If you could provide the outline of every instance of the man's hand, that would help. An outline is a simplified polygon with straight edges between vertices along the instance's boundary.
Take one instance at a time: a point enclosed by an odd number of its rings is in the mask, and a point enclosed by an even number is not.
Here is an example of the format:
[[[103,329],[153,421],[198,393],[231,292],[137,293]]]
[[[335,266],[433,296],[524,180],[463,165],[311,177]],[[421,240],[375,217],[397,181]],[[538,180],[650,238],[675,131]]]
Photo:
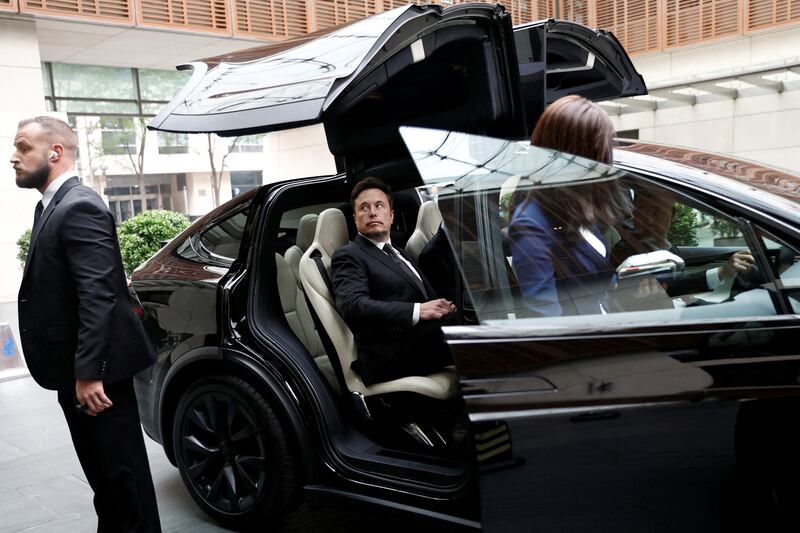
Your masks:
[[[755,260],[749,250],[742,250],[744,251],[735,252],[724,265],[719,268],[718,276],[722,279],[730,279],[738,274],[747,272],[754,264]]]
[[[651,276],[647,276],[639,282],[635,296],[637,298],[647,298],[657,296],[664,293],[665,290],[655,277]]]
[[[76,381],[76,396],[77,400],[80,405],[86,406],[85,412],[91,416],[95,416],[113,405],[111,401],[105,394],[102,380],[82,379],[78,378]]]
[[[445,299],[439,299],[426,302],[420,304],[419,320],[432,320],[439,319],[455,311],[456,307],[453,303]]]

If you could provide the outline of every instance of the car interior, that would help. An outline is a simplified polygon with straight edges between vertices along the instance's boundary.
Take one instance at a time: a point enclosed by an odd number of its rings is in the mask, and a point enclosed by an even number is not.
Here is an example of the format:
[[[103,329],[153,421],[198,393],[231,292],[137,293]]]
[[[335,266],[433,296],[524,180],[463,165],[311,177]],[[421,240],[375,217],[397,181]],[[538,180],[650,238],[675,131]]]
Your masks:
[[[704,285],[690,293],[668,294],[661,287],[667,274],[676,278],[691,276],[719,269],[735,252],[762,247],[744,237],[746,233],[739,223],[709,206],[678,192],[659,186],[660,194],[674,197],[667,241],[672,247],[670,251],[678,256],[677,265],[650,265],[654,270],[627,277],[620,264],[613,288],[604,286],[594,288],[597,294],[610,290],[614,306],[608,313],[592,312],[592,320],[598,324],[619,325],[620,321],[647,322],[698,320],[742,316],[774,316],[780,308],[765,272],[768,267],[757,253],[757,263],[747,271],[714,287]],[[450,235],[461,235],[455,247],[460,250],[459,258],[472,301],[481,323],[501,324],[526,320],[533,326],[542,315],[532,313],[519,289],[512,256],[507,245],[508,215],[503,204],[498,207],[498,191],[488,190],[468,198],[453,198],[440,203]],[[548,327],[576,326],[586,321],[586,314],[574,310],[569,301],[562,300],[563,314],[559,316],[546,316]],[[641,239],[631,232],[631,220],[621,220],[618,225],[605,232],[607,249],[615,249],[623,235],[630,240]],[[621,185],[633,197],[645,180],[631,174]],[[771,266],[776,264],[781,253],[779,245],[772,243],[766,248]],[[640,284],[647,279],[659,280],[656,291],[641,295]],[[637,247],[639,252],[652,251],[652,244],[645,239]],[[638,252],[635,248],[629,248],[623,259]],[[477,221],[488,222],[492,229],[481,228]],[[447,213],[460,213],[457,221]],[[731,237],[724,239],[722,231]]]
[[[316,184],[312,193],[308,186],[296,185],[288,188],[277,200],[278,209],[269,219],[264,236],[275,245],[264,249],[263,260],[271,247],[271,266],[259,268],[259,283],[262,287],[259,310],[267,314],[261,319],[257,311],[253,318],[271,330],[270,337],[292,343],[292,357],[312,361],[321,382],[315,389],[329,396],[328,409],[333,408],[341,423],[330,422],[329,429],[336,439],[338,451],[356,466],[367,461],[380,470],[409,479],[420,480],[432,487],[456,487],[468,482],[473,457],[467,445],[468,435],[457,375],[453,367],[425,376],[411,376],[367,386],[349,365],[357,356],[352,334],[337,311],[330,285],[330,259],[335,250],[356,236],[347,187],[334,180],[327,187]],[[396,191],[393,196],[395,217],[391,231],[392,241],[405,243],[413,236],[419,247],[431,237],[437,212],[429,201],[422,210],[423,201],[415,188]],[[280,301],[280,315],[274,312],[274,301]]]

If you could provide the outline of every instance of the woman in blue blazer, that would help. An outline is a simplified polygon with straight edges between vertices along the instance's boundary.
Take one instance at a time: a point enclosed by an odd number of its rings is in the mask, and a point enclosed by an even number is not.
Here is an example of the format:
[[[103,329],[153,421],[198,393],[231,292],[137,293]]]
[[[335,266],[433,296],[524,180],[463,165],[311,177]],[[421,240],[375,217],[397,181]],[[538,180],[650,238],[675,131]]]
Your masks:
[[[514,268],[526,308],[536,315],[553,316],[568,314],[599,314],[609,311],[607,291],[613,282],[614,270],[609,260],[609,253],[600,230],[601,225],[617,224],[630,210],[629,203],[615,179],[603,182],[541,189],[537,188],[517,194],[510,207],[509,235]],[[558,99],[548,107],[538,121],[531,138],[531,144],[611,164],[614,128],[607,114],[595,104],[579,96],[573,95]]]

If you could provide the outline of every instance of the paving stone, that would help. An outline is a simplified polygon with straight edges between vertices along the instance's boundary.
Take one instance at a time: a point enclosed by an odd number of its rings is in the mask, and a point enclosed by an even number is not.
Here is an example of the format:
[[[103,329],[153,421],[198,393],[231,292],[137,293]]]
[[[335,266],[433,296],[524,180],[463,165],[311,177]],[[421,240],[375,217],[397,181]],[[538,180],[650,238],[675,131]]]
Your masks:
[[[97,530],[97,522],[96,518],[93,514],[74,517],[61,518],[31,527],[24,530],[24,533],[76,533],[80,532],[91,533]]]
[[[56,515],[43,506],[35,499],[16,491],[15,496],[0,500],[0,533],[11,533],[21,531],[50,522],[58,518]]]
[[[54,449],[62,447],[65,443],[71,443],[71,439],[67,425],[65,421],[58,421],[47,425],[42,428],[6,436],[4,439],[11,444],[31,454]]]
[[[24,450],[17,447],[3,439],[0,439],[0,465],[4,462],[9,461],[20,458],[30,454]]]
[[[60,518],[74,520],[86,515],[94,517],[94,510],[92,501],[93,493],[88,483],[72,475],[67,475],[21,487],[19,492],[37,501],[42,506]]]

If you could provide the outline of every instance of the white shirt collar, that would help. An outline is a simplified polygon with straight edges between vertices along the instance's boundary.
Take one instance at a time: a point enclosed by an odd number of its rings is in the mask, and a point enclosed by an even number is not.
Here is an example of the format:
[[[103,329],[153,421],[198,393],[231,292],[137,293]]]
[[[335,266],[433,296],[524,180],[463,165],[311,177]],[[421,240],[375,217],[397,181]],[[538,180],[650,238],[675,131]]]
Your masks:
[[[41,200],[44,208],[46,209],[61,186],[70,178],[77,175],[76,170],[71,170],[59,176],[50,183],[44,192]]]
[[[370,238],[364,235],[359,233],[359,235],[360,235],[372,243],[376,246],[381,250],[383,250],[383,247],[387,244],[391,244],[391,240],[389,239],[386,241],[377,241]]]
[[[605,245],[597,236],[592,233],[592,231],[582,226],[579,229],[579,231],[584,240],[599,254],[605,257],[607,253],[607,250]]]

